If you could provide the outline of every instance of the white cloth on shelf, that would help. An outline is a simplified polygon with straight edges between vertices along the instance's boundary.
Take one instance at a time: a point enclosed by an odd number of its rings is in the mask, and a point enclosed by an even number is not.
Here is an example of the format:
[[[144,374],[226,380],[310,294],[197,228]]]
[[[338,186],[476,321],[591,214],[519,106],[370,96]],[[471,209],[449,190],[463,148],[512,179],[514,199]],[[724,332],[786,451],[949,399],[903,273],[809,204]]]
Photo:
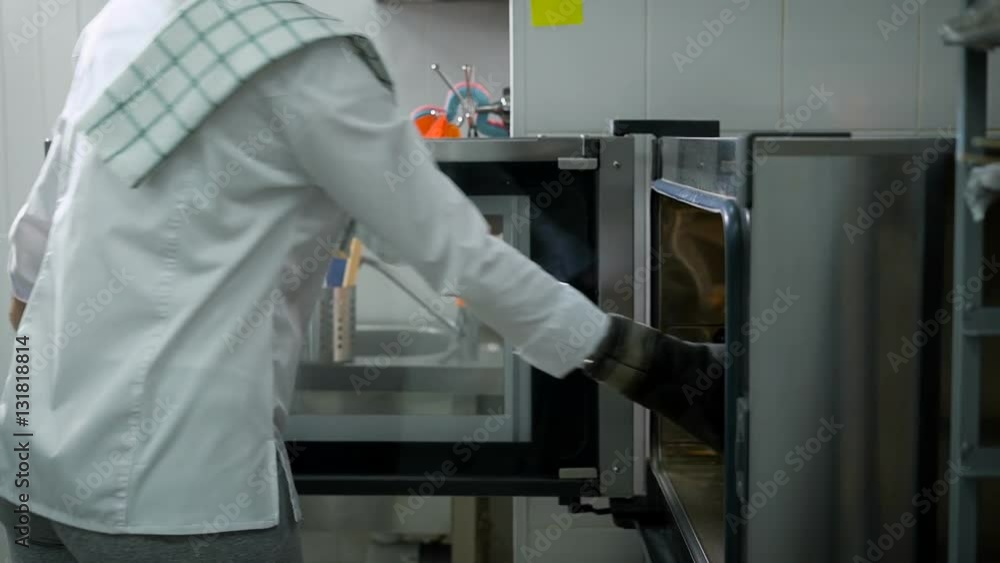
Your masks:
[[[939,33],[946,44],[953,45],[962,45],[976,48],[989,49],[1000,45],[1000,0],[979,0],[965,9],[959,16],[947,20],[939,29]]]
[[[979,222],[983,221],[990,206],[1000,198],[1000,163],[999,163],[974,168],[971,172],[969,179],[964,191],[965,200],[975,221]]]

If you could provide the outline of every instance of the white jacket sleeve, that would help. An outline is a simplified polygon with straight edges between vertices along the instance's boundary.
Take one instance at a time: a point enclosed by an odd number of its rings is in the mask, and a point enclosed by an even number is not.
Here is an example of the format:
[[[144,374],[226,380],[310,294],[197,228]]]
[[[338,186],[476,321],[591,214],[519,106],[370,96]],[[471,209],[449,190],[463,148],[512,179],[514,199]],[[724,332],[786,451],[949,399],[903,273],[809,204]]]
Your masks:
[[[8,272],[11,282],[13,296],[24,303],[28,301],[38,275],[47,247],[49,233],[59,200],[65,187],[64,175],[69,165],[60,159],[66,156],[60,153],[66,122],[61,114],[53,131],[50,150],[43,162],[39,175],[31,189],[28,198],[16,216],[9,230],[10,251],[8,262]],[[90,24],[81,32],[73,50],[72,59],[75,80],[81,68],[79,64],[82,49]]]
[[[49,232],[61,193],[61,171],[65,169],[59,161],[58,149],[61,136],[57,125],[57,131],[52,140],[51,150],[45,159],[39,175],[31,189],[27,200],[16,216],[9,232],[10,249],[8,269],[14,297],[24,302],[28,301],[36,280],[47,245]]]
[[[338,40],[307,49],[296,64],[295,82],[285,98],[294,109],[307,117],[287,130],[288,142],[311,181],[322,188],[342,209],[362,224],[404,262],[410,264],[436,291],[460,294],[474,315],[504,336],[527,362],[558,378],[580,366],[606,332],[608,320],[602,311],[572,287],[558,281],[516,250],[490,234],[488,224],[473,203],[437,167],[413,124],[399,110],[391,93],[377,81],[369,68]],[[403,161],[422,162],[415,166],[403,165]]]

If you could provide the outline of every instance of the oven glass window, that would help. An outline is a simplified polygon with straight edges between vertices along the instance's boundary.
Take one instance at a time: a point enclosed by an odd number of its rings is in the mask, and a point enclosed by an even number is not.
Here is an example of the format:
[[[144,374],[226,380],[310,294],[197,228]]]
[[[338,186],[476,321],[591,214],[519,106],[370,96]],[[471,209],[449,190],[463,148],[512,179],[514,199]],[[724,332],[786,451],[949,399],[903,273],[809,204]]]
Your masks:
[[[524,441],[530,439],[530,367],[518,357],[500,335],[481,322],[465,306],[460,295],[435,291],[409,266],[366,252],[355,286],[353,331],[335,331],[338,312],[331,289],[325,288],[313,318],[293,408],[292,431],[301,439],[320,439],[326,441],[456,441],[480,428],[488,428],[493,441]],[[529,200],[524,196],[473,196],[493,234],[525,254],[531,255]],[[336,356],[337,338],[350,338],[350,356]]]
[[[689,341],[708,342],[725,342],[725,257],[724,234],[721,216],[666,197],[656,197],[658,225],[654,236],[658,237],[658,252],[663,258],[663,265],[657,277],[655,323],[664,332]],[[725,499],[723,457],[667,418],[656,416],[653,424],[655,467],[660,479],[668,479],[679,504],[711,562],[724,561],[725,535],[724,501]],[[713,380],[712,385],[722,385],[722,380]]]

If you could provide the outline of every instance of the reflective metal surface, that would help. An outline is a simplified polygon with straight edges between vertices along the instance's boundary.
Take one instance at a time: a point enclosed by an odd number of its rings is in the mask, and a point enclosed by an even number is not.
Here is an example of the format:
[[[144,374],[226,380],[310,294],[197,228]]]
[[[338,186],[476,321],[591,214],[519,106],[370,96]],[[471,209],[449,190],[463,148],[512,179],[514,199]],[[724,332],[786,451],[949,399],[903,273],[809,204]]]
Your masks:
[[[649,323],[651,311],[650,286],[654,267],[659,267],[661,260],[653,257],[648,244],[652,230],[650,218],[651,203],[647,188],[653,179],[655,158],[654,136],[638,134],[630,137],[634,143],[634,156],[632,173],[634,190],[633,201],[634,262],[638,268],[633,283],[635,293],[634,302],[635,319]],[[633,477],[632,490],[635,495],[647,494],[647,470],[645,461],[651,457],[650,412],[636,403],[632,407],[633,429],[633,450],[636,461],[632,471]]]
[[[716,139],[704,138],[688,138],[675,137],[658,139],[661,164],[661,177],[677,183],[695,187],[699,189],[733,197],[742,205],[746,205],[746,195],[742,190],[743,181],[750,172],[748,166],[744,165],[746,160],[745,139],[737,137],[725,137]]]
[[[434,362],[426,365],[388,366],[382,369],[378,377],[373,379],[370,386],[364,388],[365,392],[384,393],[440,393],[444,390],[455,395],[485,396],[502,397],[505,385],[502,379],[496,376],[495,368],[486,367],[482,368],[460,364],[443,366]],[[355,365],[335,365],[307,364],[300,367],[296,386],[303,391],[332,391],[356,394],[357,383],[350,377],[364,372]]]
[[[410,333],[408,346],[400,352],[400,356],[413,357],[429,356],[447,351],[452,342],[451,335],[437,331],[424,330]],[[376,357],[384,352],[384,346],[386,342],[393,342],[399,333],[399,329],[368,329],[358,331],[354,344],[354,351],[357,356]]]
[[[665,257],[659,277],[661,283],[660,294],[663,298],[660,303],[659,316],[662,326],[671,328],[712,326],[721,327],[725,319],[725,274],[724,265],[725,249],[723,243],[720,218],[716,215],[667,198],[657,198],[660,208],[658,232],[661,254]]]
[[[656,208],[657,223],[655,233],[662,264],[653,287],[657,297],[657,327],[674,336],[695,342],[725,342],[725,247],[722,220],[717,214],[656,194],[652,203]],[[722,456],[705,446],[677,425],[658,416],[653,428],[656,440],[653,467],[669,508],[679,522],[678,526],[693,560],[702,563],[725,561],[725,498],[724,465]]]
[[[924,379],[940,372],[921,363],[941,342],[931,339],[905,358],[902,342],[937,312],[925,288],[940,289],[944,266],[940,256],[926,251],[935,242],[925,228],[947,214],[926,202],[949,176],[940,172],[953,159],[948,144],[929,139],[905,140],[757,138],[751,143],[745,138],[660,140],[663,179],[734,198],[750,207],[749,249],[750,270],[748,323],[742,327],[749,349],[749,448],[742,510],[722,509],[725,481],[712,456],[689,455],[697,450],[676,427],[662,420],[655,424],[659,449],[655,467],[674,517],[691,525],[684,535],[694,560],[828,563],[874,559],[868,548],[907,513],[919,521],[876,558],[882,563],[909,562],[934,555],[921,552],[917,530],[933,529],[933,513],[922,520],[916,496],[926,484],[928,452],[933,459],[935,439],[921,440],[921,405],[927,400]],[[658,313],[668,331],[685,338],[718,340],[733,288],[718,286],[726,279],[719,220],[674,202],[659,203],[655,236],[669,253],[660,278]],[[729,525],[742,527],[747,536],[739,558],[723,552],[718,539]]]
[[[981,382],[981,411],[980,438],[982,445],[995,447],[1000,446],[1000,376],[984,376]],[[1000,205],[995,205],[986,216],[983,256],[989,261],[1000,261]],[[1000,374],[1000,337],[989,337],[982,341],[982,374]],[[993,307],[1000,307],[1000,275],[994,275],[991,279],[984,281],[982,293],[984,306]],[[994,536],[995,551],[1000,553],[1000,537]],[[1000,508],[1000,495],[998,495],[993,504]],[[970,329],[970,323],[966,321],[966,329]]]
[[[452,163],[475,162],[522,162],[545,161],[557,162],[559,158],[584,157],[584,137],[571,137],[522,138],[510,139],[487,139],[483,138],[459,140],[425,140],[436,161]]]
[[[687,549],[696,563],[704,563],[724,561],[724,521],[722,517],[724,502],[724,469],[721,457],[687,434],[679,427],[665,420],[659,420],[657,430],[661,439],[658,456],[654,461],[652,467],[673,516],[677,521]]]
[[[646,323],[646,303],[636,295],[645,293],[642,285],[649,275],[647,227],[649,186],[652,180],[648,157],[652,148],[652,136],[639,136],[603,139],[600,146],[600,161],[598,197],[598,303],[605,311],[618,313]],[[599,433],[600,455],[600,470],[613,478],[606,478],[606,496],[628,497],[645,492],[645,468],[647,457],[647,436],[645,412],[613,390],[601,385],[599,392],[599,406],[601,421]],[[624,467],[623,458],[630,461],[630,467]]]
[[[750,315],[758,320],[758,336],[750,344],[750,466],[751,500],[756,496],[755,515],[747,521],[749,562],[780,561],[840,562],[866,558],[871,545],[906,514],[920,515],[913,496],[920,491],[917,475],[920,460],[919,411],[921,370],[919,356],[903,359],[902,339],[912,336],[933,311],[923,311],[925,275],[941,275],[942,264],[925,264],[925,195],[938,187],[928,181],[931,172],[913,173],[913,157],[935,147],[931,140],[905,141],[798,140],[776,139],[767,161],[755,170],[752,214]],[[917,557],[917,534],[907,531],[878,559],[884,563],[911,562]],[[945,162],[950,155],[937,151],[934,160]]]

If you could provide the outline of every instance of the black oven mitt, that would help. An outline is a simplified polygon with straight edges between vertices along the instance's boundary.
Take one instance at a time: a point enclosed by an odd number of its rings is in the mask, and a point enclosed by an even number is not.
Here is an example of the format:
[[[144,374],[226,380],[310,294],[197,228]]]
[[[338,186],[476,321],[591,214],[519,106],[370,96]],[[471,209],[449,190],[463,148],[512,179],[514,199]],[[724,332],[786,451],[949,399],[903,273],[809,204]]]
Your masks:
[[[725,413],[724,402],[725,345],[719,344],[691,343],[668,335],[619,315],[611,314],[609,330],[598,348],[584,366],[584,372],[591,378],[616,390],[629,399],[669,419],[719,453],[723,451]]]

